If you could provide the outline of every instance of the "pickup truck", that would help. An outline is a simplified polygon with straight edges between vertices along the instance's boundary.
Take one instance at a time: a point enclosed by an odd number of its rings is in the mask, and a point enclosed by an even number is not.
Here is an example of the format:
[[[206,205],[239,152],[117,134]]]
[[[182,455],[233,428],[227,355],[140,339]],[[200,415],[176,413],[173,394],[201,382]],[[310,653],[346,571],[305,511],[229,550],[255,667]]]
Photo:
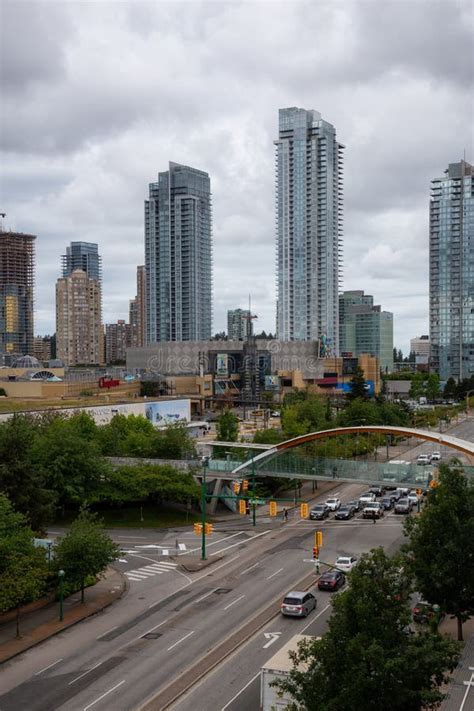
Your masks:
[[[373,519],[376,518],[378,519],[384,516],[384,510],[382,505],[378,502],[367,502],[364,507],[362,514],[363,518],[369,518]]]

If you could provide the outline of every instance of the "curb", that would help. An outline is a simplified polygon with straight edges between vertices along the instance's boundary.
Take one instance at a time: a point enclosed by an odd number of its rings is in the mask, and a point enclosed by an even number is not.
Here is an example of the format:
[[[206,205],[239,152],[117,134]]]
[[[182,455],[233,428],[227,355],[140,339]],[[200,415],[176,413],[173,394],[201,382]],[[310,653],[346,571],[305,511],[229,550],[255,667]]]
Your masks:
[[[10,653],[2,654],[2,646],[8,646],[9,641],[0,646],[0,665],[18,656],[26,651],[83,621],[104,610],[115,602],[123,597],[129,591],[129,583],[126,577],[118,570],[114,568],[114,571],[119,574],[121,581],[121,588],[118,594],[110,598],[103,604],[93,609],[86,610],[84,614],[76,619],[68,621],[64,620],[62,624],[58,625],[53,630],[41,635],[40,637],[28,640],[25,639],[25,643],[22,648]],[[33,632],[41,627],[41,625],[34,629]],[[45,626],[51,623],[45,622]],[[12,642],[17,640],[13,637]]]

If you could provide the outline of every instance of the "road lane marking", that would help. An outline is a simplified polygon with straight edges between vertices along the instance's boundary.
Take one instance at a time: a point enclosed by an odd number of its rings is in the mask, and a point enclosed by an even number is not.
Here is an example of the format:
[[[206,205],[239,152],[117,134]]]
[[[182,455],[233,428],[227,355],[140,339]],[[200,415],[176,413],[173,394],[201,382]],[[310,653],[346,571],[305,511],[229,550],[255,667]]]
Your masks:
[[[211,553],[211,557],[212,556],[220,555],[223,552],[233,547],[245,544],[259,537],[267,534],[271,532],[272,532],[272,530],[268,530],[246,539],[245,541],[241,541],[230,545],[214,553]]]
[[[83,673],[79,676],[72,680],[68,685],[71,685],[88,674],[89,673],[98,667],[104,662],[102,661],[101,661]]]
[[[217,541],[216,541],[209,543],[205,542],[208,549],[210,546],[217,545],[225,541],[240,535],[244,535],[245,531],[240,531],[238,532],[222,538]],[[201,547],[199,547],[192,549],[192,548],[187,551],[182,553],[178,553],[178,555],[185,555],[183,554],[199,551],[201,550]]]
[[[175,593],[187,588],[191,585],[212,574],[216,571],[228,565],[241,557],[239,554],[211,569],[211,571],[205,573],[186,584],[176,590]],[[172,595],[160,599],[149,605],[149,609],[154,607],[164,601],[172,597]]]
[[[264,636],[268,641],[264,644],[262,648],[265,649],[269,647],[280,637],[281,633],[281,632],[272,633],[270,632],[266,632],[265,631]]]
[[[280,568],[272,574],[266,578],[268,580],[272,578],[278,574],[283,571],[284,568]]]
[[[214,589],[209,592],[205,594],[193,602],[195,603],[195,604],[201,601],[209,596],[215,592],[215,589]]]
[[[50,664],[44,668],[35,673],[35,675],[38,675],[49,669],[57,664],[63,660],[63,658],[61,658]]]
[[[91,707],[111,693],[125,682],[125,679],[124,679],[106,692],[100,696],[91,703],[85,707],[84,707],[83,711],[88,711]]]
[[[142,633],[137,637],[132,640],[133,642],[143,638],[146,635],[152,632],[161,626],[168,622],[169,618],[166,618],[166,619],[146,631],[147,632]]]
[[[331,607],[331,603],[328,603],[316,616],[312,618],[310,622],[304,627],[302,629],[300,633],[301,634],[302,633],[316,620],[325,612]]]
[[[108,634],[108,633],[113,631],[113,630],[117,629],[118,625],[116,625],[108,630],[97,637],[96,638],[97,640],[100,639]]]
[[[257,562],[253,565],[248,568],[247,568],[242,572],[239,575],[239,577],[247,573],[256,567],[260,565],[263,561],[265,559],[261,559],[263,560]]]
[[[225,610],[229,609],[232,606],[245,597],[245,594],[242,595],[233,601],[223,608]]]
[[[463,711],[463,709],[473,682],[474,674],[474,672],[473,672],[469,681],[470,682],[465,682],[463,683],[468,685],[467,686],[460,708],[459,706],[459,711]]]
[[[226,710],[238,697],[241,694],[254,682],[257,677],[259,677],[261,672],[259,670],[242,689],[223,707],[222,707],[221,711],[226,711]]]
[[[182,642],[193,634],[194,634],[194,631],[191,631],[182,638],[176,642],[167,649],[167,651],[171,651],[171,650]]]

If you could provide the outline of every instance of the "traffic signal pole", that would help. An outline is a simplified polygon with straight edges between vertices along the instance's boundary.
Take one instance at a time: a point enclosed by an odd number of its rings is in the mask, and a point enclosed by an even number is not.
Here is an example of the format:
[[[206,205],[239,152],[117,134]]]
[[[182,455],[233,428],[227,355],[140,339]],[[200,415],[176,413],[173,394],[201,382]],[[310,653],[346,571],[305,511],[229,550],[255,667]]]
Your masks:
[[[255,474],[254,459],[252,455],[252,486],[253,498],[254,502],[256,500],[255,481]],[[255,528],[256,524],[256,503],[253,503],[253,525]]]
[[[202,472],[201,493],[201,510],[202,508],[201,517],[202,530],[201,535],[202,538],[201,543],[201,558],[203,561],[206,560],[206,533],[205,529],[206,517],[206,469],[207,461],[203,460]]]

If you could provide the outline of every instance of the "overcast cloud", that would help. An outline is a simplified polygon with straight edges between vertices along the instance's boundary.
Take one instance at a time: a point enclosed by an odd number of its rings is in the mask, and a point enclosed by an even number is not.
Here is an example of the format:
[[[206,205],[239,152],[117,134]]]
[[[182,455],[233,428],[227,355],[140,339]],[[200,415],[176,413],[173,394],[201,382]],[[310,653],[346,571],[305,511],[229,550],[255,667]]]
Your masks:
[[[470,0],[348,1],[148,2],[100,2],[0,0],[2,33],[1,146],[1,211],[8,214],[3,226],[37,235],[36,333],[54,333],[54,286],[60,270],[60,257],[71,240],[97,241],[103,258],[105,323],[128,317],[128,302],[135,294],[136,265],[144,262],[143,205],[150,183],[174,160],[210,172],[213,196],[214,272],[214,331],[226,328],[226,309],[247,305],[249,292],[259,318],[256,329],[275,330],[274,146],[279,108],[293,105],[317,110],[336,127],[339,140],[346,145],[345,186],[344,289],[363,289],[395,317],[395,344],[407,352],[410,338],[428,332],[428,211],[430,179],[441,176],[449,163],[464,157],[473,162],[473,4]]]

